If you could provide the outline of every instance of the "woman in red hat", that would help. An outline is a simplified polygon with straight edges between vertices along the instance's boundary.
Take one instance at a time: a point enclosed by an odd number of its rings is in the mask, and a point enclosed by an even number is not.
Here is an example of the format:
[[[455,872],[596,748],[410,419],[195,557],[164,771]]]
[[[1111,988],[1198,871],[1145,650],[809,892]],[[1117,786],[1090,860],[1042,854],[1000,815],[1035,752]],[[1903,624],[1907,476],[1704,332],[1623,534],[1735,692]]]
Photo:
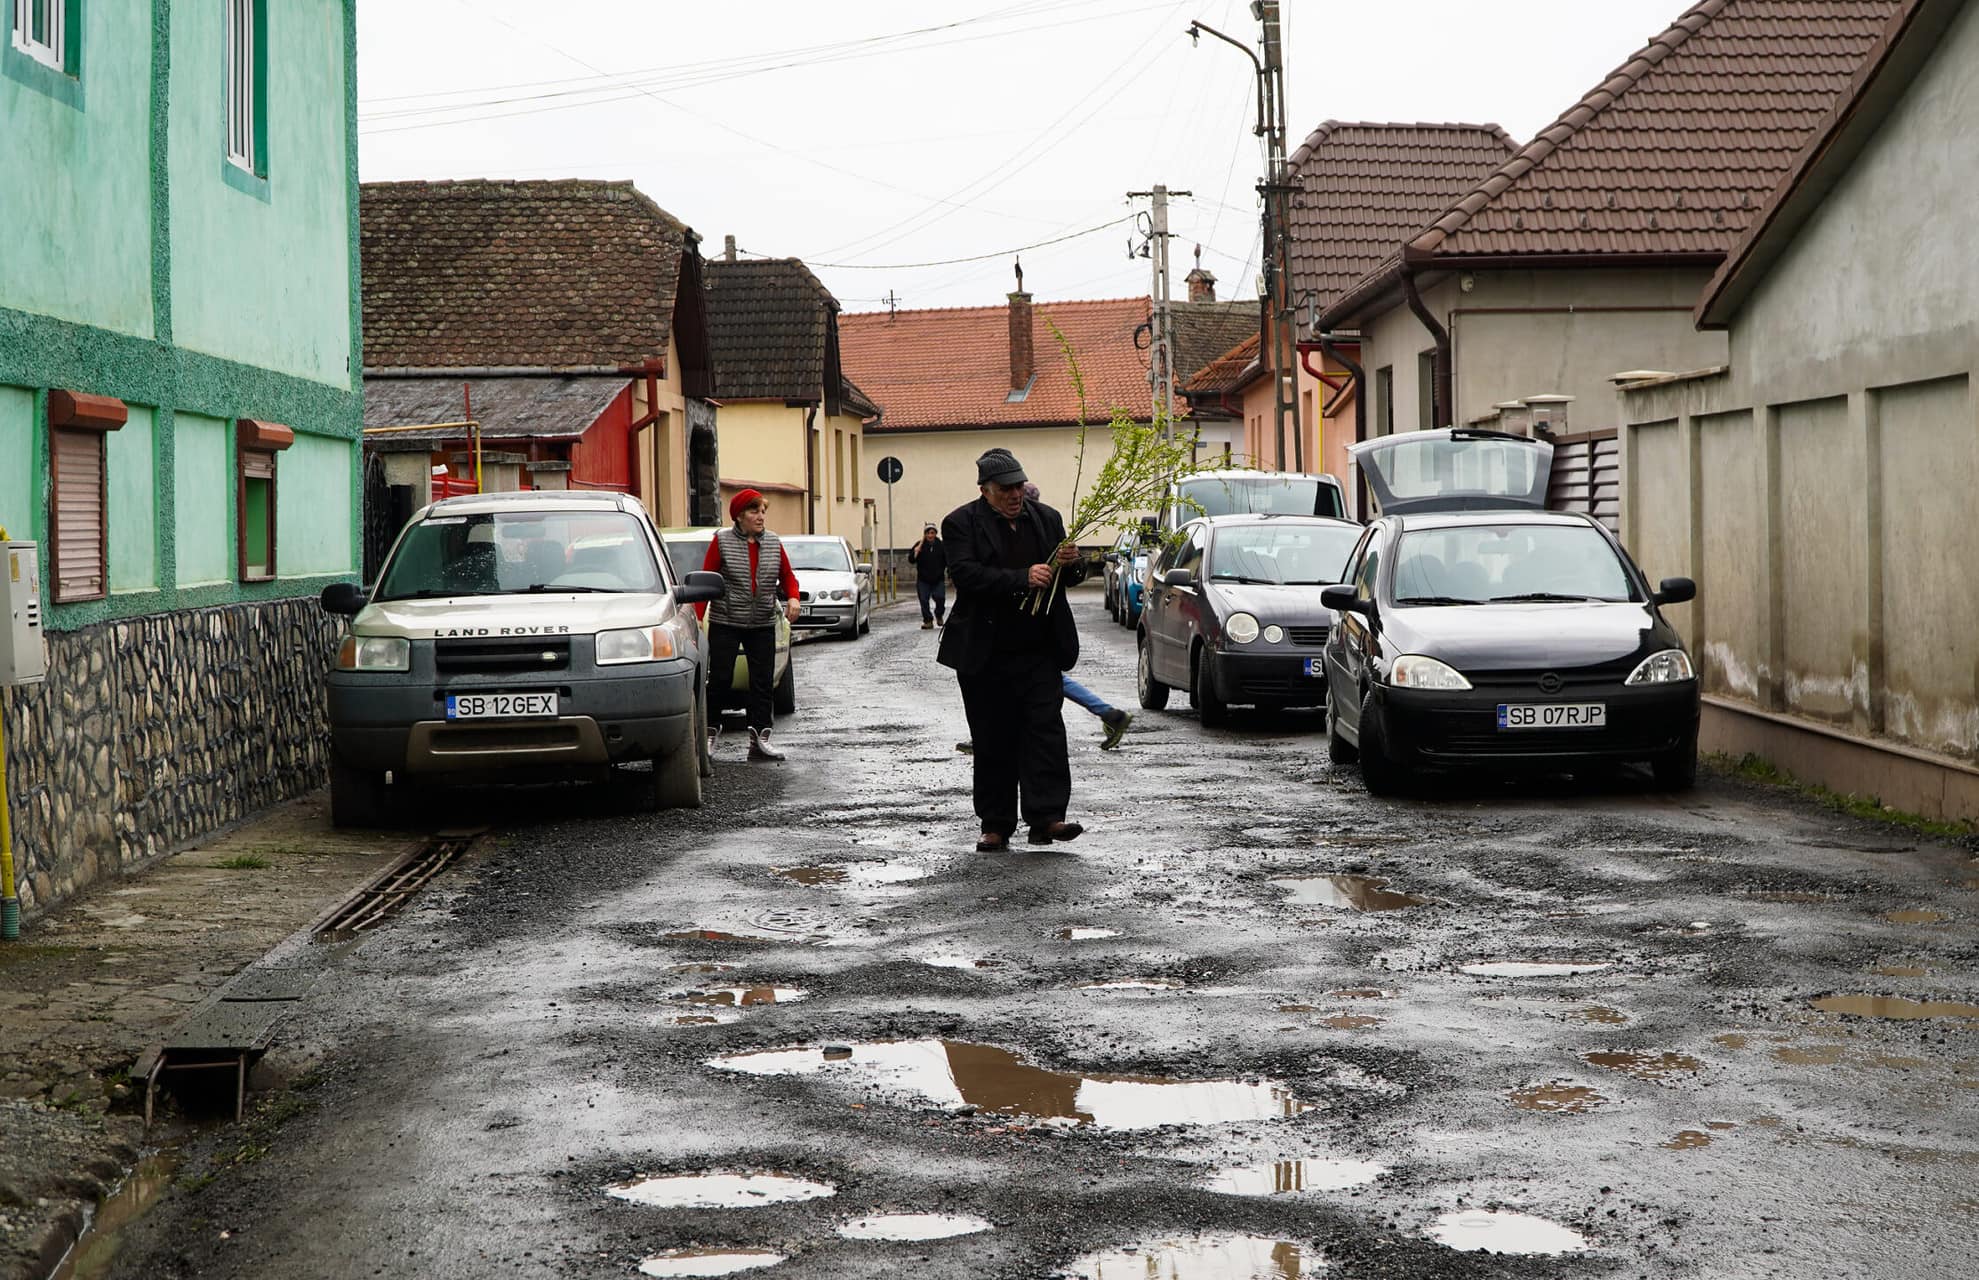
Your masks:
[[[719,708],[729,695],[738,648],[747,657],[750,687],[746,706],[750,737],[749,758],[759,760],[783,760],[785,755],[771,746],[776,614],[780,607],[793,622],[799,611],[797,578],[776,534],[767,529],[768,502],[758,490],[744,489],[733,496],[729,508],[733,526],[716,531],[702,568],[722,574],[728,587],[723,597],[700,607],[709,622],[709,705]]]

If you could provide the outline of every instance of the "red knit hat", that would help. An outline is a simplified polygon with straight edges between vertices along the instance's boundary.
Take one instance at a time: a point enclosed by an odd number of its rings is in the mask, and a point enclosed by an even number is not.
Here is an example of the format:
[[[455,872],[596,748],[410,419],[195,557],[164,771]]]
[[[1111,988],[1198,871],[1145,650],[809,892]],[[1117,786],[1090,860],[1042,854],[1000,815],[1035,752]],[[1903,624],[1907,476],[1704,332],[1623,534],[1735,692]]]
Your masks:
[[[729,513],[732,520],[738,519],[744,510],[762,499],[762,493],[752,488],[745,488],[734,495],[729,505]]]

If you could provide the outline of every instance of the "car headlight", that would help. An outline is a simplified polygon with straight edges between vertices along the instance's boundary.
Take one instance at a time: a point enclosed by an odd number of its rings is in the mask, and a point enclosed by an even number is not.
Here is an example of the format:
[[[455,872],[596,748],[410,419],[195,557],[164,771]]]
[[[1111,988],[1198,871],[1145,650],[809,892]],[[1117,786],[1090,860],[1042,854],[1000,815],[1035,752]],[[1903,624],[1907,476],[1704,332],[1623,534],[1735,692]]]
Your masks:
[[[1691,680],[1695,678],[1694,668],[1687,655],[1681,649],[1667,649],[1651,655],[1638,665],[1625,682],[1626,685],[1650,685]]]
[[[1232,613],[1223,626],[1225,633],[1230,639],[1242,644],[1253,643],[1260,635],[1260,626],[1258,620],[1251,614],[1244,612]]]
[[[408,640],[400,637],[363,637],[348,634],[342,642],[337,659],[337,669],[347,671],[404,672],[409,669],[410,644]]]
[[[614,630],[597,633],[595,637],[595,660],[598,666],[652,661],[674,658],[676,654],[671,633],[663,626]]]
[[[1404,655],[1396,660],[1390,671],[1389,683],[1395,687],[1417,690],[1467,690],[1472,688],[1470,682],[1456,670],[1440,660],[1423,655]]]
[[[1265,627],[1263,634],[1266,641],[1274,644],[1282,642],[1285,633],[1282,627],[1275,624]]]
[[[830,598],[834,600],[843,601],[852,599],[854,593],[849,589],[835,589],[830,594]]]

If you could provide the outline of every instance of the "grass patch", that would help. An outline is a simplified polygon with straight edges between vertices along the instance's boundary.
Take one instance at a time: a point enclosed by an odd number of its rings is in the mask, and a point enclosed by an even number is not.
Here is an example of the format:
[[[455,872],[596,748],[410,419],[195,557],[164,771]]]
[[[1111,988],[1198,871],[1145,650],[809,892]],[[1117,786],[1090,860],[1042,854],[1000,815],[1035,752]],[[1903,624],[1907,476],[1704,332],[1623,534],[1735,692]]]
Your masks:
[[[256,854],[240,854],[220,861],[213,865],[222,869],[233,870],[257,870],[266,869],[272,865],[269,859]]]
[[[1771,762],[1751,753],[1736,757],[1722,752],[1703,756],[1703,762],[1714,771],[1742,781],[1783,788],[1837,813],[1896,826],[1935,838],[1969,841],[1979,837],[1979,827],[1969,821],[1936,819],[1884,805],[1877,797],[1839,793],[1823,785],[1803,782]]]

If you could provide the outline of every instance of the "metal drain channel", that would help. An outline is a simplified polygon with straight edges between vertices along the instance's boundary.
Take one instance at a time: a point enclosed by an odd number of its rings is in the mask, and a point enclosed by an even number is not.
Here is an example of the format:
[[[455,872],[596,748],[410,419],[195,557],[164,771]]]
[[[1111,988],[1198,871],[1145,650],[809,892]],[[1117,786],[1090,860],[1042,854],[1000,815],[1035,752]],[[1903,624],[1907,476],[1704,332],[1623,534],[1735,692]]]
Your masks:
[[[361,933],[382,922],[435,878],[472,845],[473,840],[486,831],[487,827],[439,831],[423,846],[409,852],[362,887],[316,924],[313,931],[319,939]]]

